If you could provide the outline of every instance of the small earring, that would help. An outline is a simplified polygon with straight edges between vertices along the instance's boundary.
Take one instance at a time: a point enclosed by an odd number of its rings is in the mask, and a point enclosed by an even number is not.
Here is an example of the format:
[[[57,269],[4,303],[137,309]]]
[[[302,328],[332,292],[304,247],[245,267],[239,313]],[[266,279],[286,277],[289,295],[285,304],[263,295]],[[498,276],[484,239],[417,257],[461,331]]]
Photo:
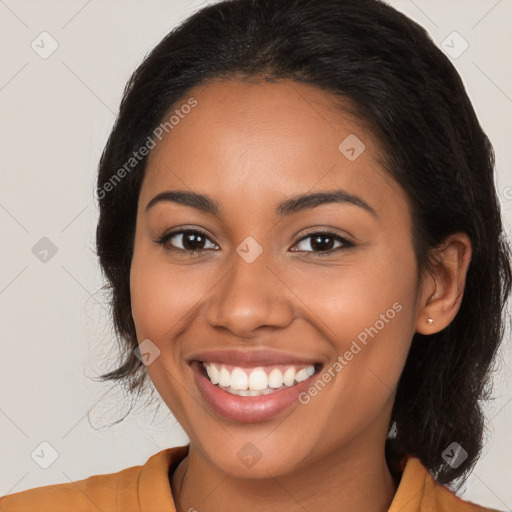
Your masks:
[[[428,324],[431,325],[432,325],[434,321],[433,320],[433,319],[429,317],[427,320]]]

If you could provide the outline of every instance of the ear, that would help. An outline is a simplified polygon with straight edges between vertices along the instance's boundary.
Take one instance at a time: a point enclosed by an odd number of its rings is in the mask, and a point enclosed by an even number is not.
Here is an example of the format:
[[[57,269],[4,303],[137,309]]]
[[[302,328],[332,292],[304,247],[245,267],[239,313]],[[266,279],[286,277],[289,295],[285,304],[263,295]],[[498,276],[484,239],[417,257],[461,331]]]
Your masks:
[[[449,235],[435,252],[437,262],[434,272],[424,279],[429,281],[422,283],[422,294],[417,314],[416,332],[423,334],[431,334],[441,331],[451,323],[459,310],[464,291],[467,271],[471,260],[472,248],[469,236],[462,232]],[[428,318],[433,319],[430,324]]]

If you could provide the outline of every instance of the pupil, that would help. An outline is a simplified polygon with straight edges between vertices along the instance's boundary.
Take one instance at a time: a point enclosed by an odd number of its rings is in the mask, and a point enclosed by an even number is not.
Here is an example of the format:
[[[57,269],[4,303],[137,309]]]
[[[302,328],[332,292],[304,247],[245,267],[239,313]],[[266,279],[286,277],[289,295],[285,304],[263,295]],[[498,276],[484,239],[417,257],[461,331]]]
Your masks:
[[[314,237],[313,236],[312,243],[312,247],[321,251],[332,249],[331,245],[332,247],[333,238],[328,235],[322,235]],[[326,244],[319,241],[323,239],[325,240],[326,238],[330,242]]]
[[[332,244],[334,239],[328,235],[320,235],[312,238],[312,247],[317,250],[324,251],[332,249]],[[185,248],[192,250],[196,250],[201,249],[204,242],[202,235],[193,233],[191,233],[184,237],[184,244]],[[325,240],[329,240],[326,244]]]
[[[200,240],[202,239],[202,235],[192,233],[184,237],[184,244],[185,248],[193,250],[197,250],[203,248],[201,247],[200,246],[202,241],[204,244],[204,240]],[[190,241],[192,240],[191,244],[193,245],[191,247],[190,245]],[[195,245],[196,244],[200,245],[199,246],[199,247]]]

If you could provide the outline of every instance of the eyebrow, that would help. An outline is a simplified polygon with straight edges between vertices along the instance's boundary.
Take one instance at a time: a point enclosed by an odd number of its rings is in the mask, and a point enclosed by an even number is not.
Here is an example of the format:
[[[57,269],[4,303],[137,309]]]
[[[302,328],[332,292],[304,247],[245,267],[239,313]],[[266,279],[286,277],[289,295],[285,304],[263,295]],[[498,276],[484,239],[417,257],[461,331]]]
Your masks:
[[[329,191],[303,194],[286,199],[277,206],[276,211],[279,217],[288,216],[304,210],[316,208],[318,206],[331,203],[350,204],[360,207],[370,213],[375,217],[378,217],[376,211],[361,198],[341,189]],[[206,194],[197,193],[177,190],[165,191],[158,194],[150,200],[145,209],[146,212],[158,203],[165,202],[171,202],[191,207],[199,210],[205,213],[220,216],[222,215],[222,208],[218,202]]]

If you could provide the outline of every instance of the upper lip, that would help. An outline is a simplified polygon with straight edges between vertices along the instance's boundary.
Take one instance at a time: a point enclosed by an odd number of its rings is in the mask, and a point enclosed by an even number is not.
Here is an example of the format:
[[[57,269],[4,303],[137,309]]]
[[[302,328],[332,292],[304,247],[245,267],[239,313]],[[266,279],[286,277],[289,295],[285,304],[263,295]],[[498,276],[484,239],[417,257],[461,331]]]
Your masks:
[[[223,363],[238,366],[267,366],[279,364],[293,364],[306,366],[311,365],[320,364],[318,360],[305,357],[300,357],[295,354],[292,354],[271,350],[239,349],[223,349],[218,350],[210,350],[198,352],[191,354],[186,358],[189,363],[195,361]]]

